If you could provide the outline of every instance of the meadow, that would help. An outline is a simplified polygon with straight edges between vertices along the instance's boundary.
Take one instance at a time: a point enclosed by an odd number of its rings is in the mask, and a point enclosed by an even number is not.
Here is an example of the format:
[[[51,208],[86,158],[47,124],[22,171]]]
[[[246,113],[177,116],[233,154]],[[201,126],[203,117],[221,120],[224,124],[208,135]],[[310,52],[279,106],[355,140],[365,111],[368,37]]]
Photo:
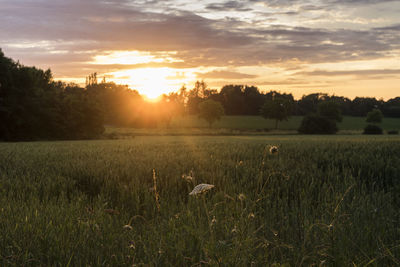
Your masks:
[[[275,125],[275,121],[269,119],[265,119],[260,116],[224,116],[210,128],[208,124],[205,120],[200,119],[196,116],[188,116],[182,116],[174,117],[169,126],[162,124],[155,128],[120,128],[111,126],[107,126],[105,131],[104,138],[109,139],[129,139],[135,136],[143,136],[154,135],[159,136],[168,135],[188,135],[197,136],[210,135],[214,136],[225,135],[288,135],[298,134],[297,130],[299,127],[303,118],[302,116],[294,116],[285,121],[280,122],[278,129],[274,129]],[[358,135],[362,133],[364,128],[367,124],[364,117],[354,117],[344,116],[342,122],[338,124],[339,134],[354,135]],[[384,118],[382,122],[378,125],[382,127],[385,133],[392,130],[400,131],[400,118]]]
[[[214,128],[239,129],[268,129],[272,130],[275,126],[275,120],[265,119],[260,116],[223,116],[222,119],[214,124]],[[175,117],[172,121],[171,128],[205,128],[209,126],[205,121],[200,119],[195,116],[185,116],[183,117]],[[363,128],[367,125],[365,117],[356,117],[344,116],[342,122],[338,124],[339,130],[352,130],[361,132]],[[300,126],[303,116],[292,116],[286,121],[280,122],[278,128],[282,130],[292,130],[296,131]],[[386,130],[400,130],[400,118],[384,118],[380,126]]]
[[[114,266],[153,265],[198,266],[204,265],[275,266],[365,266],[400,265],[400,137],[387,135],[377,137],[355,136],[250,136],[212,137],[180,136],[160,137],[150,136],[124,140],[12,143],[0,143],[0,266]],[[194,186],[201,183],[216,185],[210,191],[198,196],[189,195]],[[275,154],[268,153],[271,145],[278,145],[279,152]]]

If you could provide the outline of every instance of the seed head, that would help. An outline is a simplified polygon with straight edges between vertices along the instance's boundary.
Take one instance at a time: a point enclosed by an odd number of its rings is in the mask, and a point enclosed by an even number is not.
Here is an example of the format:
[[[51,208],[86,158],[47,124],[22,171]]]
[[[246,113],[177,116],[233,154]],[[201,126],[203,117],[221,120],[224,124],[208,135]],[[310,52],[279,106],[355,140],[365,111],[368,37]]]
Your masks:
[[[208,184],[200,184],[196,186],[195,186],[193,190],[188,194],[190,195],[196,195],[204,193],[215,187],[214,185]]]
[[[132,230],[133,229],[131,225],[124,225],[123,228],[127,230]]]
[[[183,179],[188,182],[192,182],[193,181],[193,177],[189,175],[184,174],[182,175],[182,179]]]
[[[189,173],[190,174],[182,174],[181,178],[182,176],[182,180],[183,179],[187,182],[194,182],[194,173],[192,169]]]
[[[270,152],[270,154],[277,154],[278,152],[278,147],[276,146],[271,146],[269,150]]]
[[[233,229],[230,231],[233,233],[237,233],[238,231],[237,226],[236,228],[236,224]]]

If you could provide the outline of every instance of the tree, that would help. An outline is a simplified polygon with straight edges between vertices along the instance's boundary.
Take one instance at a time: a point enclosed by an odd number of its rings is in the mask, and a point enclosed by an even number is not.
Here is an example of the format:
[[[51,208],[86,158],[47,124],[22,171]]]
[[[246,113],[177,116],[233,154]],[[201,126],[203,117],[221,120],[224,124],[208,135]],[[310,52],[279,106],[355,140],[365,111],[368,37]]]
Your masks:
[[[329,119],[337,122],[341,122],[342,121],[342,117],[341,113],[340,106],[338,103],[331,101],[323,101],[325,102],[320,102],[318,105],[318,114]]]
[[[382,103],[376,99],[375,98],[361,97],[357,97],[352,101],[351,105],[352,113],[353,116],[366,116],[368,112],[369,112],[375,108],[375,109],[380,107]]]
[[[278,122],[281,121],[286,120],[290,117],[293,106],[293,100],[289,98],[285,98],[280,96],[278,97],[274,97],[271,99],[267,99],[261,109],[260,112],[263,117],[267,119],[274,119],[275,121],[275,129],[279,128],[278,127]]]
[[[244,86],[242,85],[224,85],[221,90],[220,93],[222,104],[227,115],[243,115],[245,108],[244,90]]]
[[[366,122],[371,123],[378,123],[382,122],[383,116],[382,112],[378,109],[375,109],[371,111],[367,114]]]
[[[206,120],[209,124],[210,129],[212,125],[215,121],[220,120],[221,116],[224,115],[224,111],[223,107],[219,102],[212,100],[207,100],[205,101],[200,103],[199,106],[199,118]]]
[[[316,113],[318,108],[318,103],[322,101],[328,95],[321,93],[312,93],[314,94],[304,95],[303,95],[301,99],[298,102],[298,107],[300,115],[304,115],[310,113]]]
[[[56,139],[68,139],[95,138],[104,131],[102,115],[96,101],[89,97],[86,90],[76,85],[67,85],[61,82],[54,82],[50,70],[44,71],[34,67],[27,67],[15,62],[11,59],[5,57],[0,49],[0,140],[10,141]]]
[[[257,87],[253,86],[245,86],[243,93],[244,103],[244,114],[242,115],[259,115],[260,110],[265,101],[265,95],[260,93]]]

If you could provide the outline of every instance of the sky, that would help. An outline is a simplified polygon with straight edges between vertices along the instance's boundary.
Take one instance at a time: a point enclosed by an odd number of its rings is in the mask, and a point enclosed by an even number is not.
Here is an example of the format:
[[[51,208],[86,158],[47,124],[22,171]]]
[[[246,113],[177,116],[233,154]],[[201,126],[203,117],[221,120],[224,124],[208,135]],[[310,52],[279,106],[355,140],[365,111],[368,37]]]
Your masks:
[[[19,61],[25,65],[51,69],[55,79],[67,82],[85,83],[85,77],[94,72],[98,72],[98,77],[121,84],[126,84],[151,98],[177,90],[184,84],[190,90],[196,80],[203,80],[213,89],[218,89],[227,84],[242,84],[255,85],[262,91],[275,90],[292,94],[297,98],[310,93],[320,92],[353,98],[357,96],[382,98],[386,100],[400,95],[400,0],[245,0],[227,1],[205,0],[37,0],[0,0],[0,47],[7,56]]]

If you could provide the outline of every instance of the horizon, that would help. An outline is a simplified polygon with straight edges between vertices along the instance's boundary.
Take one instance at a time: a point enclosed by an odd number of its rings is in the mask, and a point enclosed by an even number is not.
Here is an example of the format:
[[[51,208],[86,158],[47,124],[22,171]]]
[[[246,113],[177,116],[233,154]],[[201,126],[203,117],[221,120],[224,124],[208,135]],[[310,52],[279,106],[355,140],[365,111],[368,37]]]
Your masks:
[[[289,1],[285,0],[263,1],[259,0],[218,2],[209,0],[193,3],[187,0],[149,1],[116,0],[106,1],[56,1],[40,0],[35,2],[3,0],[0,12],[0,35],[4,36],[0,42],[0,46],[6,56],[24,64],[52,70],[54,79],[82,84],[90,73],[97,72],[99,77],[103,77],[118,84],[125,84],[150,99],[179,90],[184,83],[189,90],[196,80],[204,80],[210,87],[219,91],[223,85],[239,84],[256,86],[262,92],[275,91],[291,93],[296,100],[311,93],[325,93],[349,98],[362,97],[373,97],[386,100],[399,96],[400,69],[398,65],[400,57],[400,2],[392,0],[377,1],[331,0],[303,0]]]

